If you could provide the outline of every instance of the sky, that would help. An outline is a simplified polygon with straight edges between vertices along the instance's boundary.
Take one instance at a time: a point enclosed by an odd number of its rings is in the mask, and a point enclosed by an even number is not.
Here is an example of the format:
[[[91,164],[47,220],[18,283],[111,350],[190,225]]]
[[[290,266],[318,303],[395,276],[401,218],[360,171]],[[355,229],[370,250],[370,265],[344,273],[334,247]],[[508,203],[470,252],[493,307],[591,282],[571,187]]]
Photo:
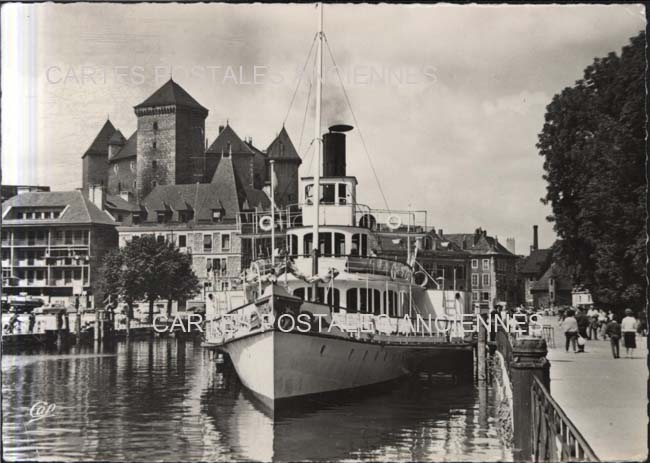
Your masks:
[[[539,200],[544,196],[543,163],[535,145],[544,120],[545,108],[553,96],[582,77],[582,71],[598,57],[617,52],[646,25],[643,5],[511,6],[325,5],[324,32],[344,85],[340,86],[328,47],[324,49],[323,131],[333,123],[346,123],[356,126],[348,135],[348,174],[359,178],[358,201],[380,209],[385,207],[372,166],[391,209],[427,210],[427,224],[449,233],[472,232],[480,226],[503,242],[514,236],[517,254],[527,254],[532,240],[532,225],[539,225],[541,247],[549,247],[556,238],[547,217],[552,211]],[[205,133],[211,143],[227,121],[241,137],[251,137],[258,148],[265,150],[284,124],[304,160],[300,175],[310,175],[315,120],[313,74],[314,50],[307,59],[317,28],[317,9],[312,5],[150,4],[3,4],[2,13],[2,184],[48,184],[54,191],[81,188],[82,156],[108,117],[128,138],[137,127],[133,108],[171,77],[209,110]]]

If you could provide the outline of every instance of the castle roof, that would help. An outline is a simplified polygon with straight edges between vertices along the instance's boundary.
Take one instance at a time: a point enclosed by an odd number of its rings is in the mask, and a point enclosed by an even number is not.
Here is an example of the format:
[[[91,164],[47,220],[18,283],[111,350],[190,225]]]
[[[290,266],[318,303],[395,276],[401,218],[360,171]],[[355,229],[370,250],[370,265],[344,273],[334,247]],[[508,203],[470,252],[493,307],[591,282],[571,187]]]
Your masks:
[[[137,130],[129,138],[124,145],[114,156],[109,159],[109,162],[111,162],[125,159],[135,157],[137,156]]]
[[[117,129],[109,139],[108,141],[108,145],[123,145],[126,141],[125,137],[123,135],[119,129]]]
[[[454,243],[461,249],[467,251],[471,254],[480,255],[501,255],[511,257],[517,257],[509,251],[509,250],[499,243],[497,239],[487,235],[486,231],[479,228],[474,233],[444,234],[445,238]]]
[[[207,115],[208,110],[200,104],[184,89],[170,78],[171,79],[164,84],[143,102],[136,106],[135,109],[163,106],[168,106],[172,105],[205,111]]]
[[[214,210],[223,210],[226,219],[235,219],[240,212],[258,207],[266,209],[270,206],[270,201],[264,192],[244,185],[233,166],[232,157],[224,154],[215,172],[210,184],[157,185],[143,201],[144,208],[149,212],[165,210],[177,211],[186,210],[194,210],[194,221],[212,221],[212,214]],[[157,219],[148,217],[149,222]]]
[[[106,212],[99,209],[79,190],[72,191],[36,192],[26,192],[13,197],[2,203],[3,225],[55,225],[88,224],[116,225],[116,223]],[[5,213],[11,208],[41,208],[58,207],[64,209],[58,219],[12,219],[10,215],[5,218]]]
[[[116,131],[110,120],[107,120],[93,141],[90,146],[82,156],[83,159],[88,155],[100,154],[101,155],[107,155],[109,141],[110,139]]]
[[[217,154],[232,152],[233,155],[244,154],[263,154],[262,152],[242,140],[228,123],[220,132],[214,141],[206,151],[206,153]]]
[[[252,209],[256,207],[267,208],[270,204],[269,198],[263,191],[255,189],[248,185],[244,184],[240,178],[232,162],[232,156],[224,154],[219,163],[212,179],[211,184],[217,184],[225,191],[232,192],[225,201],[231,201],[237,203],[240,210]]]
[[[266,153],[268,158],[274,160],[281,160],[279,161],[288,160],[294,161],[301,163],[302,161],[293,144],[284,126],[283,126],[280,132],[277,136],[271,143],[267,149]]]

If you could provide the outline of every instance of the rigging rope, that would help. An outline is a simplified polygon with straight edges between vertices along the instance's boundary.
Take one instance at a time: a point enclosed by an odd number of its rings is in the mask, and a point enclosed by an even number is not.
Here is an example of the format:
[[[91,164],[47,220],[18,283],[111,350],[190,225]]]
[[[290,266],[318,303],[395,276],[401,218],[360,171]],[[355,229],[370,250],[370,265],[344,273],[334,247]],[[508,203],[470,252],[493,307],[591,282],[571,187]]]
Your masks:
[[[366,155],[376,182],[385,204],[386,209],[390,210],[386,197],[380,183],[373,163],[359,124],[351,104],[349,97],[342,79],[332,51],[326,36],[323,32],[323,36],[326,45],[340,84],[347,103],[358,131]]]
[[[301,155],[301,151],[303,142],[303,138],[305,125],[310,102],[312,87],[313,89],[313,81],[310,79],[308,93],[305,106],[305,109],[302,122],[301,130],[299,139],[299,143],[298,154]],[[312,73],[312,77],[316,66],[316,58],[313,62]],[[303,159],[304,161],[304,156]]]
[[[312,42],[304,65],[295,88],[291,99],[290,104],[285,117],[283,121],[283,126],[284,126],[288,118],[296,96],[298,90],[303,77],[314,47],[314,45],[318,36],[318,33],[316,33]]]

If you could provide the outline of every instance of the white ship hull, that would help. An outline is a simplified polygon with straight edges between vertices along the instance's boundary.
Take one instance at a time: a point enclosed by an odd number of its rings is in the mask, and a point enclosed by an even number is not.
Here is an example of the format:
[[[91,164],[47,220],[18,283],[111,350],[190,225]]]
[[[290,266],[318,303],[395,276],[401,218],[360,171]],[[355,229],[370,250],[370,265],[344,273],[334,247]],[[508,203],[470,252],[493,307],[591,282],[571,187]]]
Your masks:
[[[450,354],[445,350],[435,350],[422,346],[373,343],[315,333],[284,332],[276,330],[269,330],[229,341],[221,347],[227,352],[244,386],[253,392],[270,410],[275,410],[279,401],[316,394],[321,394],[383,383],[411,374],[433,357],[440,357]]]

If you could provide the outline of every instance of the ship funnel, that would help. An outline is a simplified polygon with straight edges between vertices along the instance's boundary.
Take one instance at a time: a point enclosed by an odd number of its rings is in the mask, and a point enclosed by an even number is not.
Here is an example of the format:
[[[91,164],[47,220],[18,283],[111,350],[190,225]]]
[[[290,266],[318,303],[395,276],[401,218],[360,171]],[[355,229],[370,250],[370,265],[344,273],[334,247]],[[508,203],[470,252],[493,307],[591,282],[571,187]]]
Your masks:
[[[353,129],[353,126],[342,124],[331,125],[328,133],[323,135],[323,177],[342,177],[346,176],[346,137],[345,133]]]

